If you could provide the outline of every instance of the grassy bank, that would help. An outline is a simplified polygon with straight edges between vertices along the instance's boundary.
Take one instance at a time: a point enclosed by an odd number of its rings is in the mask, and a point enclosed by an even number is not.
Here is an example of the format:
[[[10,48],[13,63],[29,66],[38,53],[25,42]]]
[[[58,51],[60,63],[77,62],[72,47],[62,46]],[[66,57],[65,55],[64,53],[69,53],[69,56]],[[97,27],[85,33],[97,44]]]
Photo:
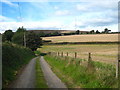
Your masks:
[[[44,77],[40,64],[39,58],[37,58],[36,63],[36,82],[35,87],[38,88],[48,88],[48,87],[44,78]]]
[[[18,72],[20,68],[27,64],[33,57],[35,57],[34,53],[28,48],[26,48],[21,46],[15,45],[17,44],[7,43],[3,43],[2,46],[2,72],[3,70],[2,75],[2,80],[3,88],[7,87],[8,84],[15,79]]]
[[[88,65],[85,60],[79,59],[71,61],[73,60],[70,58],[57,57],[48,55],[46,57],[45,55],[45,60],[51,65],[52,69],[61,80],[70,88],[116,88],[117,86],[117,81],[115,77],[115,70],[114,66],[108,64],[104,64],[99,62],[92,62],[93,68],[88,67]],[[81,63],[79,64],[78,62],[80,61]],[[77,62],[75,65],[75,61]]]

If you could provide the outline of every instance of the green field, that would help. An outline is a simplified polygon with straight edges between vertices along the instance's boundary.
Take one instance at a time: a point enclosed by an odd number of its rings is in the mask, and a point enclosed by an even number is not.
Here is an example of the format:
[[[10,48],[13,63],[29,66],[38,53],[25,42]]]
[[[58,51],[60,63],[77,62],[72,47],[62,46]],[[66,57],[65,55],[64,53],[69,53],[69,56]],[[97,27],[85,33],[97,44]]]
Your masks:
[[[118,45],[116,44],[83,44],[85,45],[81,44],[82,45],[78,44],[80,45],[76,44],[78,45],[45,45],[38,49],[40,52],[46,52],[44,53],[51,52],[59,52],[61,54],[62,51],[63,53],[63,54],[65,57],[67,52],[69,53],[68,56],[70,57],[74,57],[75,52],[77,52],[77,58],[86,59],[87,61],[88,57],[88,53],[92,53],[92,60],[97,61],[108,63],[113,64],[115,64],[117,59],[118,51]]]

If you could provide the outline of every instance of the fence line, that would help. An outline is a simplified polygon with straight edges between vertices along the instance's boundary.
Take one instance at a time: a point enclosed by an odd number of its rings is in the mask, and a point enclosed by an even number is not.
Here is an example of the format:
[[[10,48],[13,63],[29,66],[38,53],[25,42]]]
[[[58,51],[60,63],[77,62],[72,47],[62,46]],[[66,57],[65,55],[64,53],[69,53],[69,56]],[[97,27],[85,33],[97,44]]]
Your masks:
[[[116,63],[116,78],[120,79],[120,59],[119,57]],[[64,57],[65,56],[67,56],[68,58],[69,54],[67,51],[66,55],[62,52],[61,51],[61,56],[59,51],[58,53],[56,52],[57,53],[53,52],[49,52],[50,55],[54,55]],[[91,53],[88,53],[88,66],[92,64],[89,63],[92,61]],[[74,58],[76,59],[78,55],[76,51],[74,54]],[[81,61],[77,62],[80,64],[81,64]]]

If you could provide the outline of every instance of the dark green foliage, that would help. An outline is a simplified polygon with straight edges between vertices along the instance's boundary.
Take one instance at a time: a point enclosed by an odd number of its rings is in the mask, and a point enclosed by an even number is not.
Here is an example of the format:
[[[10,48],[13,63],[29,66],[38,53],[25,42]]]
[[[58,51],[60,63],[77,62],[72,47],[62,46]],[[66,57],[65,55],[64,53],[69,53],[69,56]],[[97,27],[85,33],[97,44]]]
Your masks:
[[[5,41],[11,41],[14,34],[12,31],[13,30],[7,30],[3,33],[2,38],[3,43]]]
[[[40,37],[45,37],[46,34],[43,32],[36,34]]]
[[[16,32],[13,37],[12,40],[13,43],[23,46],[24,44],[24,32],[18,32],[20,33]]]
[[[28,32],[26,36],[26,43],[27,45],[25,46],[29,47],[32,51],[34,51],[42,45],[42,40],[39,36],[32,32]]]
[[[54,33],[49,33],[45,34],[45,37],[56,36],[61,36],[61,34],[57,32],[52,32]]]
[[[26,46],[28,47],[33,51],[34,51],[42,45],[42,39],[39,37],[40,36],[32,32],[26,32],[26,29],[22,27],[23,28],[18,28],[18,29],[14,35],[12,39],[12,42],[19,45],[24,46],[24,39],[26,43]]]
[[[16,32],[25,32],[27,30],[24,28],[22,27],[24,26],[20,27],[19,27]]]
[[[97,34],[101,33],[97,30],[96,33]]]
[[[106,33],[106,34],[110,32],[112,30],[108,30],[108,28],[105,28],[103,32],[102,30],[102,33]]]
[[[77,29],[76,34],[80,34],[80,31],[78,30]]]
[[[19,27],[12,38],[12,42],[16,44],[21,45],[23,46],[24,44],[24,34],[26,31],[26,29],[22,27],[22,28]]]
[[[104,30],[104,33],[108,33],[108,29],[106,27]]]
[[[95,32],[96,31],[92,30],[91,29],[90,34],[94,34]]]
[[[41,52],[37,50],[33,52],[35,53],[35,54],[39,56],[40,56]]]
[[[56,30],[56,32],[54,32],[50,35],[53,36],[60,36],[60,32],[59,34]]]
[[[2,71],[3,69],[2,76],[2,83],[4,88],[7,84],[8,85],[9,82],[15,79],[16,72],[24,65],[28,63],[35,55],[34,54],[29,48],[24,48],[26,47],[19,46],[15,44],[9,43],[3,43],[2,48]]]

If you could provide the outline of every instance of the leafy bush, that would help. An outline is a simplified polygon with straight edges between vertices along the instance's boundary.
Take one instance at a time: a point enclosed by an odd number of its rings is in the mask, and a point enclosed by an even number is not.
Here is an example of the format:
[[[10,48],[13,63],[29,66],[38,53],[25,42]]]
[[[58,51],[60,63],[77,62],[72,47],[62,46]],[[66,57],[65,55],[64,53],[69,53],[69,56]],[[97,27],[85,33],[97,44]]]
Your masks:
[[[12,38],[12,42],[22,46],[24,45],[24,32],[18,32],[20,33],[16,32],[13,36]]]
[[[3,86],[4,88],[7,84],[8,85],[9,82],[15,79],[15,76],[17,72],[23,65],[27,64],[30,60],[31,59],[35,56],[33,52],[28,48],[23,47],[18,45],[6,42],[7,43],[3,43],[2,48],[2,64],[3,68],[2,66],[3,71],[2,73],[2,77],[3,81],[2,79]]]

